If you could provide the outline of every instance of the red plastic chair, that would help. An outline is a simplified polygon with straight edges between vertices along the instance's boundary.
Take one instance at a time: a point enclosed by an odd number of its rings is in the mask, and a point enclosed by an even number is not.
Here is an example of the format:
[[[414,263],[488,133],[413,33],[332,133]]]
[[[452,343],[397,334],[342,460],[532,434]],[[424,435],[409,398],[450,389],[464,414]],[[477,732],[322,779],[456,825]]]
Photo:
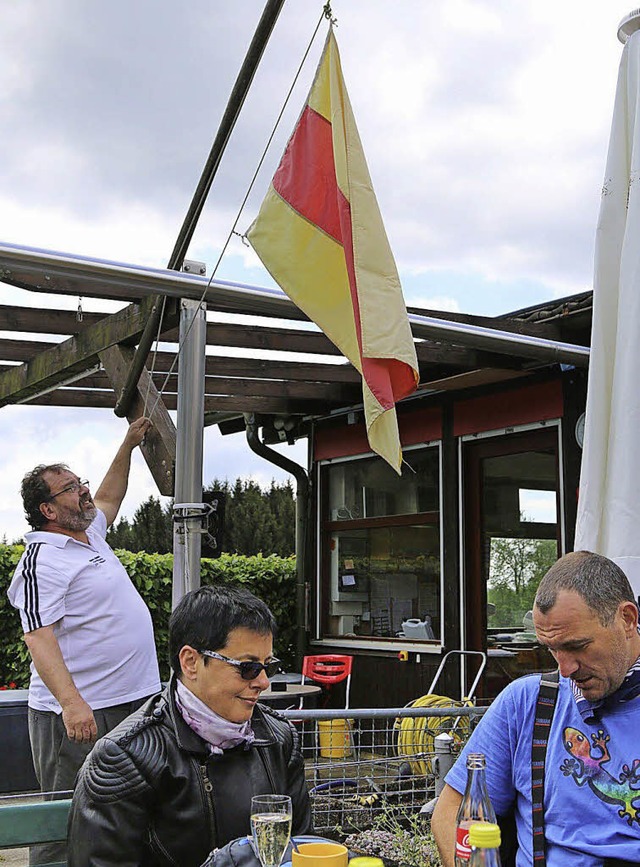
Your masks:
[[[322,654],[324,655],[305,656],[303,660],[302,671],[302,684],[307,680],[325,686],[328,690],[335,684],[346,680],[345,709],[349,708],[350,687],[353,657],[348,655],[330,654]]]

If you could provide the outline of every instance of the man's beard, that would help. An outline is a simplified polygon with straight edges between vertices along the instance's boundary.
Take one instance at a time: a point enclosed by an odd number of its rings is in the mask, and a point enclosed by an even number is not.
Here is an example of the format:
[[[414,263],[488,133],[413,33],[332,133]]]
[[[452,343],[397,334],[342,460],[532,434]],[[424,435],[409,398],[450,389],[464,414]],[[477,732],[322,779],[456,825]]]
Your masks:
[[[96,517],[97,510],[92,500],[81,503],[76,511],[65,509],[63,513],[59,515],[57,523],[61,528],[77,532],[82,532],[88,528]]]

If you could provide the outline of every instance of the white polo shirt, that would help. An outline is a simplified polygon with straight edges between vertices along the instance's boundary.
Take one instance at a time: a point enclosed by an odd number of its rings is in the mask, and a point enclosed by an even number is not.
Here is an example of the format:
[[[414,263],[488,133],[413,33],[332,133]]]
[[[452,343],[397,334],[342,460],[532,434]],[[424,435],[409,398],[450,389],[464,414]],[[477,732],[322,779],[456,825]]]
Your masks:
[[[95,710],[142,698],[160,690],[160,683],[151,616],[147,607],[131,581],[126,571],[105,540],[107,526],[104,514],[100,510],[87,532],[89,545],[63,534],[38,531],[26,533],[26,547],[7,592],[11,604],[19,610],[25,633],[52,624],[66,665],[82,697]],[[60,705],[45,685],[32,664],[28,706],[38,710],[61,712]]]

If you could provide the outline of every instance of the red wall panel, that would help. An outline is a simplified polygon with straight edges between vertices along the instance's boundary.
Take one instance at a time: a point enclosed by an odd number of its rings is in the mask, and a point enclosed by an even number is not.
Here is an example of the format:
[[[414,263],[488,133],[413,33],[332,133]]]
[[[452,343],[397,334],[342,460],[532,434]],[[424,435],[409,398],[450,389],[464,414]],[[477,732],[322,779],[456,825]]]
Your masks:
[[[454,435],[458,436],[559,418],[563,416],[563,403],[562,384],[559,379],[530,385],[511,390],[472,398],[456,403],[454,407]]]
[[[365,424],[361,422],[357,424],[316,430],[314,448],[314,460],[321,460],[361,454],[371,451],[366,437]],[[411,445],[440,439],[442,426],[440,407],[421,408],[415,412],[404,414],[399,417],[400,437],[403,446]]]

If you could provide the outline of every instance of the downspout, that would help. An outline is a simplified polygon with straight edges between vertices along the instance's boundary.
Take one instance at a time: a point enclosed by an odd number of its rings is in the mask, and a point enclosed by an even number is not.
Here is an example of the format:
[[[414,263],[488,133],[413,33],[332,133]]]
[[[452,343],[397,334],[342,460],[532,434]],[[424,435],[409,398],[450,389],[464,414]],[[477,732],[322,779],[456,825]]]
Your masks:
[[[204,169],[179,233],[167,266],[171,270],[181,271],[187,250],[228,142],[237,120],[265,49],[285,0],[267,0],[261,17],[230,96]],[[139,379],[160,325],[163,309],[162,298],[156,295],[151,315],[147,322],[134,356],[114,411],[118,417],[126,416],[134,399]]]
[[[296,480],[296,524],[295,541],[296,563],[296,660],[300,667],[306,651],[306,625],[307,621],[305,569],[307,554],[307,524],[306,517],[308,513],[309,497],[309,478],[306,469],[263,443],[258,436],[258,425],[254,414],[244,414],[247,441],[253,452],[294,476]]]

